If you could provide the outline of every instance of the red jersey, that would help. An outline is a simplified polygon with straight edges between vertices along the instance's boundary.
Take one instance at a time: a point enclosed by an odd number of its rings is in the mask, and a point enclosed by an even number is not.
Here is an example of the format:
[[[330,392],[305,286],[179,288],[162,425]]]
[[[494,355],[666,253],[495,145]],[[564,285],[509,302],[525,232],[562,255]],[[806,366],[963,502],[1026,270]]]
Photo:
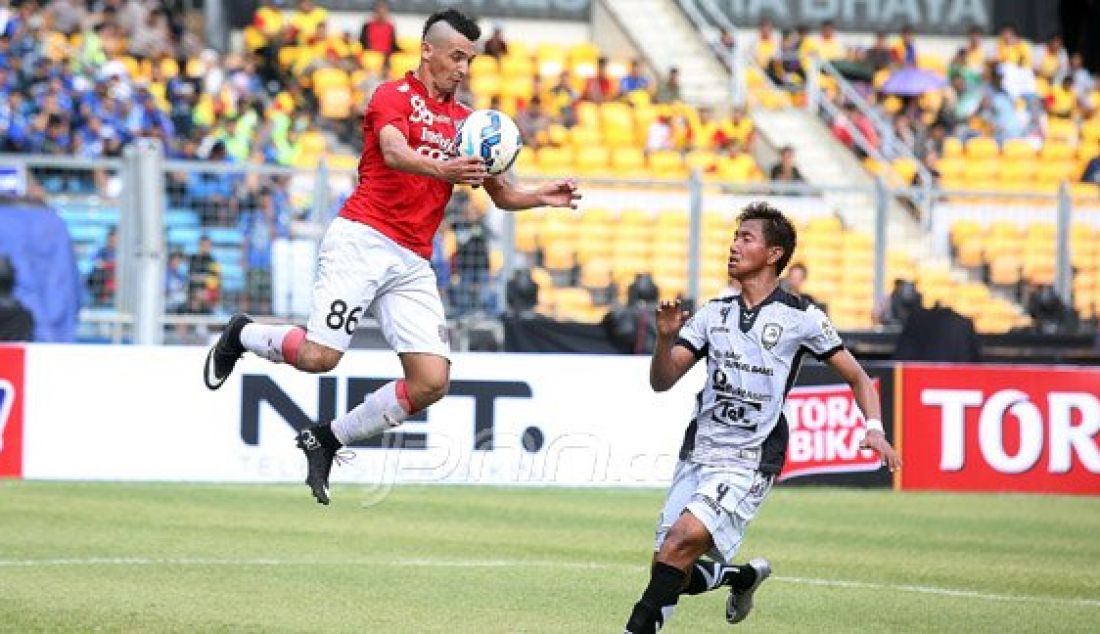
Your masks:
[[[455,155],[455,137],[458,125],[472,110],[452,99],[439,101],[429,97],[425,86],[410,72],[402,79],[383,83],[378,86],[368,106],[363,120],[364,150],[358,166],[359,184],[339,213],[342,217],[369,225],[394,241],[427,259],[431,258],[433,238],[443,218],[445,206],[451,196],[453,185],[443,180],[395,170],[385,165],[378,136],[383,127],[392,124],[404,133],[411,148],[436,159]]]

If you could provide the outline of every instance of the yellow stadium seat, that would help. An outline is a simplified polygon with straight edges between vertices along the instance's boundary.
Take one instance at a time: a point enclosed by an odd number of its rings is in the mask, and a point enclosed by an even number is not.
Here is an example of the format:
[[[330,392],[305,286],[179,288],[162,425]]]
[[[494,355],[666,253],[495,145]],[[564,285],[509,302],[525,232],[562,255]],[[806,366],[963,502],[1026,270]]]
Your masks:
[[[956,255],[959,265],[966,267],[977,267],[983,265],[984,249],[984,239],[980,236],[968,236],[957,243],[956,248]]]
[[[352,102],[352,93],[350,88],[346,86],[334,86],[324,91],[320,97],[320,113],[323,118],[335,120],[343,120],[351,116]]]
[[[1077,137],[1077,125],[1073,120],[1056,117],[1050,117],[1047,124],[1046,139],[1046,145],[1044,145],[1044,150],[1052,144],[1067,145],[1076,143]]]
[[[511,52],[500,60],[499,67],[500,74],[507,78],[516,78],[518,77],[527,78],[535,76],[535,66],[529,56],[521,56]]]
[[[327,144],[325,137],[322,133],[315,131],[307,131],[301,135],[299,140],[301,145],[301,150],[303,154],[315,154],[319,155],[325,152]]]
[[[1035,165],[1033,160],[1001,160],[1000,179],[1007,183],[1028,183],[1033,179],[1035,172]]]
[[[807,222],[806,230],[808,234],[817,234],[826,236],[831,239],[839,233],[843,231],[843,226],[839,218],[834,215],[820,215],[812,218]]]
[[[944,140],[943,151],[943,158],[956,157],[961,157],[963,154],[963,145],[961,140],[956,137],[949,137]]]
[[[1036,180],[1041,183],[1059,183],[1066,180],[1070,180],[1074,179],[1074,173],[1076,169],[1076,164],[1071,161],[1050,159],[1040,162],[1036,170]]]
[[[576,262],[575,256],[574,245],[569,241],[553,241],[542,244],[544,258],[543,263],[546,268],[552,270],[560,270],[571,269]]]
[[[593,63],[597,61],[600,55],[599,48],[594,44],[587,42],[583,42],[574,45],[568,50],[569,57],[572,62],[587,61]]]
[[[911,158],[903,157],[892,160],[891,164],[893,171],[897,174],[901,181],[900,185],[907,186],[912,182],[918,168],[916,160]]]
[[[574,159],[574,150],[570,147],[542,147],[537,150],[537,160],[540,170],[549,173],[567,173],[571,170]]]
[[[500,65],[496,57],[488,55],[478,55],[470,65],[470,72],[471,76],[476,76],[484,74],[500,74]]]
[[[686,178],[687,172],[684,163],[683,157],[679,152],[671,150],[661,150],[650,153],[648,160],[649,167],[654,177],[659,178],[679,179]]]
[[[1000,150],[995,139],[988,137],[976,137],[969,140],[965,143],[965,152],[967,157],[971,159],[995,158],[1000,154]]]
[[[380,72],[384,64],[385,59],[385,55],[380,52],[372,50],[364,50],[359,54],[359,58],[361,69],[370,73],[376,74]]]
[[[291,46],[283,46],[279,48],[278,55],[278,61],[284,68],[288,68],[292,66],[297,62],[298,56],[302,53],[303,49],[301,47]],[[191,67],[189,63],[189,75],[193,76],[190,71]]]
[[[941,178],[950,179],[961,179],[966,165],[966,160],[961,157],[954,158],[944,158],[940,160],[937,167],[941,174]]]
[[[1100,116],[1095,116],[1081,123],[1081,137],[1084,145],[1091,144],[1094,150],[1097,143],[1100,143]]]
[[[963,219],[954,222],[950,229],[950,234],[952,243],[957,244],[960,239],[974,235],[979,235],[983,233],[983,227],[979,222],[969,219]]]
[[[478,96],[496,96],[500,94],[503,82],[499,75],[492,74],[474,75],[470,80],[470,88],[473,93]]]
[[[591,146],[582,147],[577,150],[574,165],[578,172],[585,175],[591,175],[595,176],[606,175],[610,161],[610,154],[609,149],[601,145],[593,145]]]
[[[610,259],[591,259],[583,264],[581,271],[580,285],[591,288],[600,288],[605,287],[612,281],[612,263]]]
[[[1010,139],[1005,141],[1002,150],[1002,157],[1007,158],[1033,158],[1036,154],[1036,150],[1030,141],[1023,139]]]
[[[1063,161],[1073,159],[1075,154],[1074,149],[1071,145],[1064,143],[1052,142],[1048,141],[1043,147],[1039,154],[1043,162],[1052,161]]]
[[[599,129],[600,123],[599,106],[593,102],[582,101],[576,104],[576,113],[578,122],[578,126],[595,129]]]
[[[646,167],[645,156],[642,150],[635,147],[617,147],[613,150],[611,164],[617,175],[635,177],[641,176],[647,174]]]
[[[578,125],[569,130],[570,138],[570,142],[578,152],[582,151],[586,148],[602,144],[602,136],[598,127],[583,127]]]
[[[417,67],[420,61],[420,55],[418,47],[415,53],[401,52],[393,53],[390,57],[390,68],[389,79],[398,79],[404,76],[406,72],[413,70]]]

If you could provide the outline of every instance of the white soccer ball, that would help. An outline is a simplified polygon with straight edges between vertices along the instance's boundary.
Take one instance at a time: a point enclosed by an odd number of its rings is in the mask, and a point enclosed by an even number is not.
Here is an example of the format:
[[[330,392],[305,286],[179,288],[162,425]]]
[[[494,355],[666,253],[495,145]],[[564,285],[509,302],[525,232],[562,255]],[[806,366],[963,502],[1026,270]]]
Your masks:
[[[515,123],[507,114],[494,110],[485,109],[472,112],[461,124],[456,135],[456,149],[460,156],[483,158],[487,171],[493,176],[507,171],[515,161],[523,145],[521,136]]]

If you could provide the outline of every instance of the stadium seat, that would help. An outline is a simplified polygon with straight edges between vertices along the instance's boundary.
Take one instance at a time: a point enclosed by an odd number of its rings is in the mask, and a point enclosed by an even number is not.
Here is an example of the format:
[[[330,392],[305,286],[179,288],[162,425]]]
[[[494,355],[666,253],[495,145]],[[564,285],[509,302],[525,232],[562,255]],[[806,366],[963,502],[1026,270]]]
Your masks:
[[[988,137],[976,137],[969,140],[965,143],[965,153],[968,159],[988,159],[997,157],[1000,153],[1000,150],[995,139]]]
[[[616,175],[623,177],[637,177],[647,175],[645,156],[641,149],[634,147],[617,147],[613,150],[611,163]]]
[[[683,156],[678,152],[670,150],[658,150],[660,151],[651,152],[648,158],[649,167],[652,173],[655,178],[678,179],[685,179],[688,175],[684,163]]]

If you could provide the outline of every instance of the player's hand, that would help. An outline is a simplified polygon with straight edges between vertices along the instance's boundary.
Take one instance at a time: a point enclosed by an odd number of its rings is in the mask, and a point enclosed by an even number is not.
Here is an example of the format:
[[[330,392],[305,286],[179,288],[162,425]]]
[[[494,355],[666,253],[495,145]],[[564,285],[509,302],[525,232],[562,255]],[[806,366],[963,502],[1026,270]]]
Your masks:
[[[867,432],[859,447],[863,449],[870,449],[878,453],[882,460],[884,465],[888,468],[890,472],[894,472],[901,468],[902,464],[901,460],[897,453],[887,440],[883,432],[876,429]]]
[[[452,184],[471,185],[480,185],[489,176],[482,159],[475,157],[454,157],[439,163],[440,178]]]
[[[535,191],[542,206],[563,207],[577,209],[577,202],[581,197],[576,181],[572,179],[565,179],[548,182],[542,185]]]
[[[656,326],[658,336],[665,338],[673,337],[677,335],[682,327],[689,317],[689,313],[682,309],[681,301],[679,299],[673,300],[660,301],[656,309]]]

